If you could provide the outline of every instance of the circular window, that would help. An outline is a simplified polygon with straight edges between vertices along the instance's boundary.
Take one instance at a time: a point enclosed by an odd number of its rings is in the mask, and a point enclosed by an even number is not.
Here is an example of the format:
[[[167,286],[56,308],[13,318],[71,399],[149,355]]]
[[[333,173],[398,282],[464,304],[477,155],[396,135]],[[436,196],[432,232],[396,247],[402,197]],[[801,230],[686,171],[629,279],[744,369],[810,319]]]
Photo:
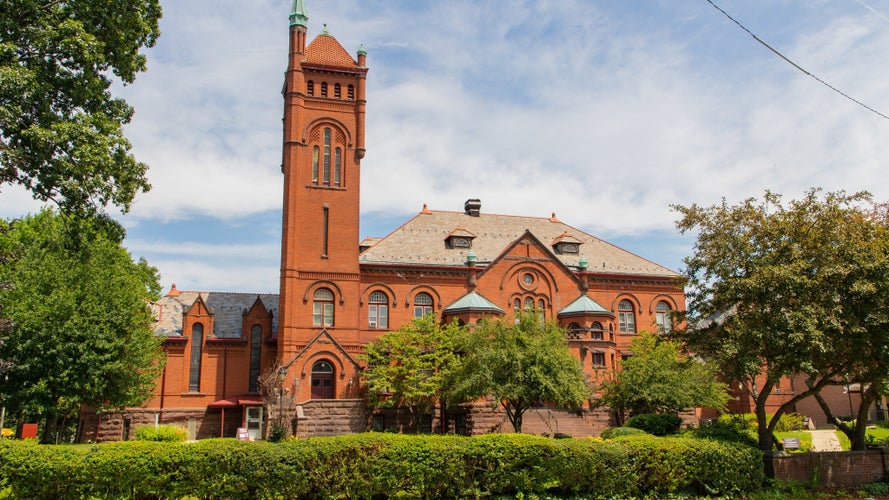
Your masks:
[[[530,273],[525,273],[522,278],[524,284],[528,285],[532,285],[534,281],[534,276]]]

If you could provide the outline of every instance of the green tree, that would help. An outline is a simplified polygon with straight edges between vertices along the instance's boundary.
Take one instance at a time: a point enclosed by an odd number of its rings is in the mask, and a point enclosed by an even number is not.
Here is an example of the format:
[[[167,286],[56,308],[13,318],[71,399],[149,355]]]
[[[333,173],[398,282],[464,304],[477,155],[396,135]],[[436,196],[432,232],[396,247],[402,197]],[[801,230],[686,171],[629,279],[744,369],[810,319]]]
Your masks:
[[[147,168],[130,154],[131,145],[123,135],[123,126],[130,121],[134,110],[122,99],[113,97],[109,90],[113,76],[126,85],[132,83],[137,73],[146,70],[146,59],[139,49],[153,46],[159,34],[160,0],[101,1],[87,0],[4,0],[0,13],[0,184],[15,183],[24,186],[39,200],[53,200],[66,211],[90,212],[112,203],[126,212],[136,193],[150,189],[145,176]]]
[[[123,230],[114,223],[100,218],[83,219],[46,210],[37,215],[9,222],[0,222],[0,249],[12,256],[0,266],[0,280],[11,285],[0,292],[4,315],[11,320],[11,327],[1,334],[0,359],[8,359],[7,405],[13,414],[43,418],[43,442],[58,439],[56,432],[85,405],[101,410],[141,404],[150,394],[163,362],[159,338],[154,336],[149,301],[157,298],[159,291],[157,271],[143,260],[135,262],[121,244]]]
[[[676,337],[684,341],[690,350],[716,363],[721,371],[739,383],[754,401],[760,448],[771,450],[774,430],[782,414],[790,410],[799,400],[816,394],[827,385],[869,380],[885,380],[889,357],[886,330],[889,325],[889,245],[885,207],[875,203],[869,194],[823,193],[813,188],[801,199],[784,204],[779,195],[767,191],[762,200],[748,199],[736,206],[729,205],[674,207],[682,216],[677,225],[682,232],[697,231],[693,255],[685,259],[690,328],[675,331]],[[771,419],[766,413],[766,401],[782,378],[800,374],[807,376],[807,386],[776,409]]]
[[[503,406],[515,432],[521,432],[523,414],[536,403],[545,402],[564,408],[579,407],[591,394],[579,361],[571,354],[567,346],[565,331],[553,322],[541,323],[537,314],[530,313],[518,315],[518,322],[514,324],[503,321],[483,321],[478,323],[467,339],[461,363],[451,376],[449,391],[455,401],[469,401],[490,395]]]
[[[628,346],[634,355],[623,361],[613,379],[604,381],[599,387],[602,393],[598,403],[616,410],[623,420],[625,410],[635,414],[650,413],[676,413],[695,407],[707,407],[722,409],[728,400],[727,386],[717,380],[717,374],[714,366],[701,360],[683,355],[680,344],[650,333],[643,333]]]
[[[418,318],[396,330],[389,331],[365,346],[361,359],[369,365],[364,375],[368,401],[371,406],[381,408],[406,408],[415,416],[427,414],[440,404],[443,413],[448,403],[446,383],[458,360],[461,341],[465,334],[464,330],[455,323],[439,325],[431,314]]]

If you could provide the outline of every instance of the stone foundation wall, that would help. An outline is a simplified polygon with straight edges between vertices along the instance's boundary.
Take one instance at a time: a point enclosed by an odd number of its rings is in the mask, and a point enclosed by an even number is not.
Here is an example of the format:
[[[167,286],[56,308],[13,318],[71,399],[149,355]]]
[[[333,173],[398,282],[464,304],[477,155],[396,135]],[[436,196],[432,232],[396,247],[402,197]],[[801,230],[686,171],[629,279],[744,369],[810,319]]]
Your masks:
[[[300,437],[331,436],[369,431],[368,415],[363,400],[312,400],[296,406],[291,415],[295,424],[295,435]],[[302,416],[300,416],[298,407],[302,409]]]

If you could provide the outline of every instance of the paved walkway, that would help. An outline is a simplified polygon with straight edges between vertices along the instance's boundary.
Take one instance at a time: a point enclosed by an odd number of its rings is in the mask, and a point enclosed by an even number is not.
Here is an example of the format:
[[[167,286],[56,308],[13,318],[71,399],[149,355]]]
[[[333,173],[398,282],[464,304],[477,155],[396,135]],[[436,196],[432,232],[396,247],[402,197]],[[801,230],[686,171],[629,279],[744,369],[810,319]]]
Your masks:
[[[838,439],[834,430],[830,429],[823,430],[813,430],[809,431],[812,435],[812,451],[842,451],[839,439]]]

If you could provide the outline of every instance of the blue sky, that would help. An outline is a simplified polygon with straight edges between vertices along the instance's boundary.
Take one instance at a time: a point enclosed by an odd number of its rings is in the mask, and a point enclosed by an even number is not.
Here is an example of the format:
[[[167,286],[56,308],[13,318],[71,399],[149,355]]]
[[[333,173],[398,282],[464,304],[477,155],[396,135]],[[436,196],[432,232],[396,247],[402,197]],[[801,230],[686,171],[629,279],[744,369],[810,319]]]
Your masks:
[[[362,164],[361,236],[383,236],[422,209],[461,210],[466,198],[480,197],[484,212],[547,217],[554,211],[561,220],[677,271],[694,238],[677,234],[669,204],[735,202],[771,189],[793,199],[810,187],[871,191],[879,200],[889,200],[889,121],[861,108],[781,60],[703,0],[551,1],[306,0],[311,40],[325,25],[353,56],[362,42],[368,51],[367,155]],[[128,229],[127,248],[159,268],[164,288],[221,291],[277,292],[280,247],[282,83],[286,60],[290,0],[167,0],[158,45],[147,52],[149,69],[130,86],[114,88],[137,109],[128,131],[136,157],[150,165],[151,192],[139,196],[130,213],[118,217]],[[889,115],[889,0],[713,0],[737,20],[807,70],[869,106]],[[5,185],[0,193],[0,216],[14,217],[39,208],[23,191]]]

